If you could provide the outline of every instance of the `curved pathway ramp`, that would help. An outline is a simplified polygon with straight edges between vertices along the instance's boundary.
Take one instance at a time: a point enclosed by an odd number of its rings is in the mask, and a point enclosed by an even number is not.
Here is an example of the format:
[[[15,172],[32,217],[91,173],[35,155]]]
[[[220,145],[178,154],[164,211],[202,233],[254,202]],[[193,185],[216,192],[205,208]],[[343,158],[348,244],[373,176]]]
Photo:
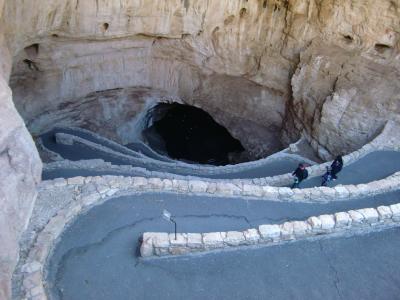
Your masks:
[[[53,155],[62,155],[75,161],[65,160],[45,165],[43,179],[51,179],[59,177],[72,177],[80,175],[101,174],[168,178],[180,176],[186,176],[215,179],[226,180],[231,182],[248,183],[263,185],[280,186],[291,185],[292,181],[291,171],[296,167],[299,162],[313,163],[297,155],[288,155],[283,151],[261,160],[242,164],[217,167],[190,165],[181,162],[169,163],[164,164],[164,170],[160,169],[160,163],[155,160],[141,159],[137,158],[133,161],[129,155],[113,151],[120,147],[124,149],[120,151],[130,151],[130,150],[95,134],[81,129],[58,129],[60,134],[69,134],[75,132],[81,133],[81,142],[85,142],[82,137],[91,137],[92,148],[74,143],[74,136],[68,136],[73,139],[63,143],[55,143],[54,132],[48,134],[46,139],[54,141],[51,143],[47,143],[48,147],[58,152]],[[358,183],[363,183],[382,178],[398,170],[397,163],[399,158],[400,136],[397,125],[392,122],[388,122],[381,134],[368,144],[356,151],[344,156],[345,168],[340,175],[338,181],[330,183],[332,185]],[[300,187],[310,187],[319,186],[321,181],[320,177],[326,170],[328,163],[316,164],[308,168],[311,179],[304,182]],[[372,153],[382,151],[394,151],[393,153]],[[103,146],[113,144],[113,150]],[[102,145],[95,144],[94,141],[101,141]],[[78,159],[86,158],[91,160],[82,161]],[[48,138],[53,135],[52,139]]]
[[[78,161],[84,159],[101,159],[115,165],[127,165],[138,168],[142,168],[151,171],[163,172],[169,174],[175,174],[185,176],[194,176],[221,179],[246,178],[275,176],[289,172],[301,162],[309,164],[314,164],[314,162],[297,155],[291,154],[278,153],[257,161],[225,166],[207,166],[195,164],[189,164],[178,161],[168,161],[145,157],[139,153],[126,148],[106,139],[97,137],[92,133],[85,131],[69,129],[55,129],[41,137],[43,145],[50,151],[59,155],[63,158],[73,161]]]

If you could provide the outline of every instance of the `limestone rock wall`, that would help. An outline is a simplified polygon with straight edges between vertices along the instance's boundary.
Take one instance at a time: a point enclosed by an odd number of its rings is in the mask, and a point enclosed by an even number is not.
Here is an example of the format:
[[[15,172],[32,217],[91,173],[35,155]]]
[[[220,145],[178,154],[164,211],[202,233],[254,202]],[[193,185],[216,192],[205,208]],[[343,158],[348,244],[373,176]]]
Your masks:
[[[6,30],[10,47],[15,55],[12,82],[17,108],[29,123],[45,112],[49,114],[94,92],[117,88],[146,87],[204,109],[225,126],[257,157],[275,151],[281,146],[280,129],[284,127],[283,142],[291,141],[300,134],[305,134],[324,158],[342,151],[348,152],[368,141],[386,120],[398,114],[397,94],[399,9],[397,2],[365,0],[354,2],[343,0],[316,1],[312,0],[243,0],[239,1],[219,0],[119,1],[37,0],[28,1],[6,1],[5,10]],[[371,93],[364,79],[374,82],[377,92]],[[360,111],[357,107],[368,106],[368,114]],[[32,126],[31,131],[39,131],[43,128]],[[336,105],[341,106],[340,111],[334,112]],[[337,116],[347,109],[343,118]],[[339,134],[343,142],[336,141]]]
[[[283,95],[248,79],[229,75],[205,74],[201,66],[195,65],[196,61],[182,61],[182,57],[193,55],[189,52],[183,54],[181,49],[187,46],[185,41],[140,37],[112,41],[90,41],[84,40],[71,43],[70,39],[48,38],[39,44],[38,53],[34,60],[34,64],[28,64],[29,55],[26,50],[20,51],[15,60],[11,85],[15,94],[14,99],[18,109],[33,133],[37,134],[54,125],[54,117],[71,121],[71,115],[62,115],[61,111],[75,107],[75,115],[80,115],[82,111],[76,108],[88,98],[93,99],[92,116],[97,115],[97,111],[103,109],[104,100],[98,101],[103,91],[111,95],[113,90],[122,88],[128,90],[135,86],[139,91],[146,89],[151,96],[147,97],[150,102],[174,100],[198,106],[209,112],[218,121],[230,129],[232,134],[240,138],[247,148],[257,153],[273,152],[279,149],[279,134],[285,109],[285,100],[281,100]],[[131,112],[140,112],[140,98],[133,95],[125,99],[137,106]],[[91,129],[102,133],[106,121],[97,119],[100,126]],[[94,122],[81,116],[80,124]],[[116,116],[106,122],[118,122],[120,117]],[[124,139],[116,133],[115,140]],[[260,143],[260,138],[271,143]],[[168,53],[176,47],[176,53]],[[108,102],[108,106],[112,106],[112,102]],[[240,125],[246,122],[247,126]]]
[[[290,108],[292,116],[295,121],[295,127],[307,136],[322,158],[329,158],[331,153],[340,153],[349,149],[357,149],[376,136],[388,120],[400,121],[400,88],[398,84],[400,77],[398,59],[388,59],[395,54],[393,49],[387,48],[381,57],[373,59],[367,56],[372,53],[363,53],[358,50],[344,50],[338,47],[323,45],[322,41],[315,40],[312,45],[301,56],[301,62],[292,79],[293,99]],[[388,56],[387,60],[384,55]]]
[[[18,259],[19,247],[18,242],[23,231],[26,227],[30,217],[36,195],[36,186],[40,181],[42,165],[31,137],[24,125],[23,120],[18,114],[13,103],[11,91],[7,84],[11,68],[11,56],[4,42],[4,36],[0,28],[0,145],[0,229],[0,239],[1,243],[0,252],[0,299],[8,299],[11,294],[11,276]],[[4,2],[0,0],[0,16]]]

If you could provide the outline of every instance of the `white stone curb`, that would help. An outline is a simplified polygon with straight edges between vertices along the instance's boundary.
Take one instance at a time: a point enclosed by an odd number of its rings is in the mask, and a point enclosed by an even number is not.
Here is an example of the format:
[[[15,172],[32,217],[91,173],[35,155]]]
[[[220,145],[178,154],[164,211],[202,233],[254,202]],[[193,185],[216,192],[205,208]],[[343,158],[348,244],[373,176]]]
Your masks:
[[[317,236],[337,234],[347,232],[366,230],[373,228],[387,228],[395,226],[400,226],[400,203],[388,206],[381,206],[377,208],[367,208],[311,217],[304,221],[296,221],[286,222],[282,224],[273,224],[261,225],[257,228],[248,229],[244,231],[212,232],[206,233],[177,233],[177,240],[173,234],[158,232],[147,232],[143,234],[140,250],[141,256],[145,258],[157,256],[171,256],[182,255],[201,252],[208,252],[236,248],[242,248],[242,246],[258,245],[269,246],[280,244],[287,241],[297,241]]]
[[[400,171],[388,177],[367,184],[349,185],[330,187],[319,187],[300,189],[292,189],[285,187],[281,187],[261,186],[253,184],[241,184],[222,181],[214,182],[203,181],[198,179],[173,179],[153,177],[152,178],[140,177],[111,176],[75,177],[66,179],[60,178],[48,181],[44,181],[39,185],[39,189],[50,189],[54,186],[58,186],[93,183],[104,186],[105,189],[116,189],[120,191],[165,192],[172,192],[189,194],[198,194],[216,197],[222,197],[233,196],[261,200],[312,203],[323,203],[331,201],[343,201],[348,199],[352,199],[368,195],[370,196],[400,189]]]

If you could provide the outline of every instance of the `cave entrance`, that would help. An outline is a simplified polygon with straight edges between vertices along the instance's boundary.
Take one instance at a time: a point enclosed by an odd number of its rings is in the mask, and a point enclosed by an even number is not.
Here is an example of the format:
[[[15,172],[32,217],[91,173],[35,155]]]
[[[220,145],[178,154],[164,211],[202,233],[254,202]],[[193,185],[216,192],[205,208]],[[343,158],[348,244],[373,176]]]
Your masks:
[[[231,157],[245,151],[240,141],[232,137],[228,130],[216,122],[208,113],[201,109],[193,106],[174,103],[160,103],[150,110],[148,117],[149,123],[147,127],[143,132],[143,135],[151,147],[157,151],[166,154],[170,157],[175,159],[204,164],[221,165],[232,163]]]

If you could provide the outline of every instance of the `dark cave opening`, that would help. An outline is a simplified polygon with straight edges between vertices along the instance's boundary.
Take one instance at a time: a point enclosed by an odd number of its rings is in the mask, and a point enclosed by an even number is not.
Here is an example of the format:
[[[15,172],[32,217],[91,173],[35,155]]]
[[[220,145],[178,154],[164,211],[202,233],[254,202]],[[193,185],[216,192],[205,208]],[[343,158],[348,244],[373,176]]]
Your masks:
[[[239,140],[233,138],[226,128],[217,123],[208,113],[201,109],[193,106],[174,103],[160,103],[150,110],[148,117],[150,121],[149,127],[142,132],[144,136],[151,147],[158,152],[162,152],[175,159],[203,164],[224,165],[231,163],[230,156],[245,151]]]

